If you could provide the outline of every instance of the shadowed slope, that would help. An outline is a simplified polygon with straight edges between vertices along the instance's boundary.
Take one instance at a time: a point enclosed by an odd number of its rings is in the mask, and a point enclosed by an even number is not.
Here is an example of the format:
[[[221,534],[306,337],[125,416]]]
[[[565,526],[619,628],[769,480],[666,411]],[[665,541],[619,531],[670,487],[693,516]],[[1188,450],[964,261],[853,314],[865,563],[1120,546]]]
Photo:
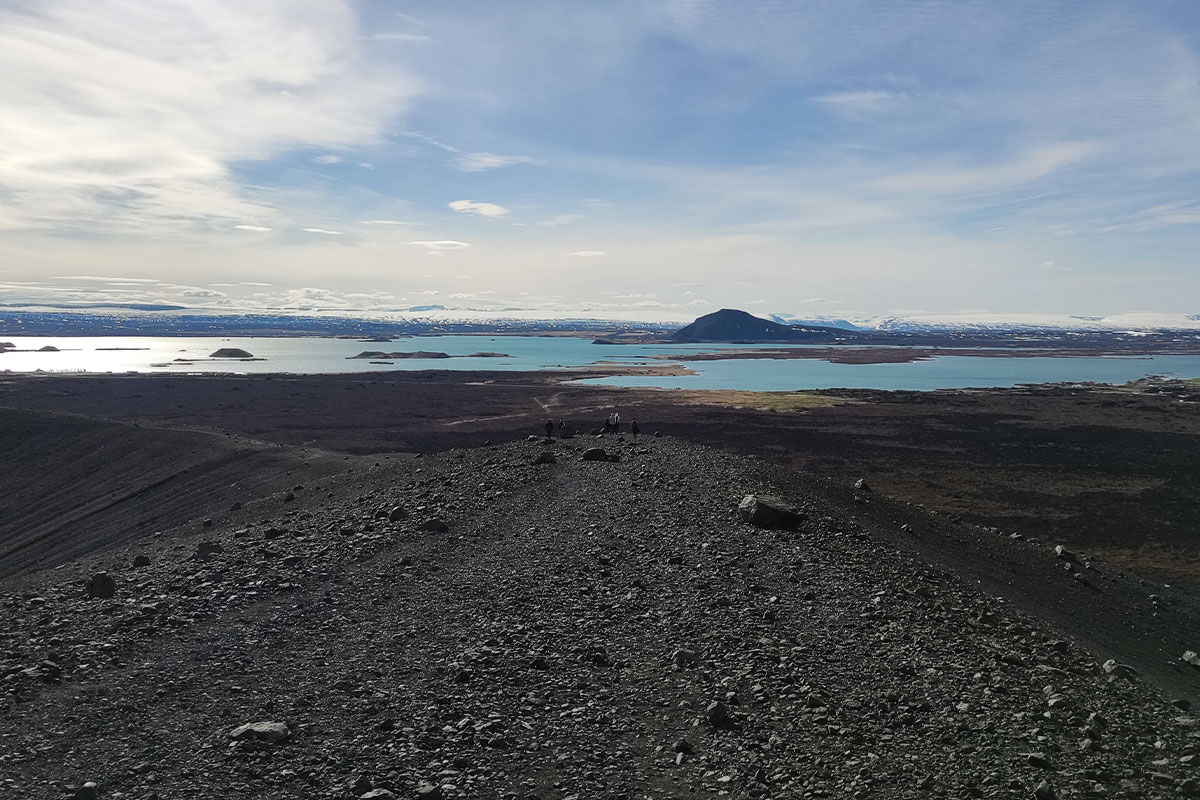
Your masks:
[[[203,432],[161,430],[63,415],[0,409],[0,577],[68,561],[121,541],[203,518],[228,509],[233,503],[284,490],[303,475],[323,474],[342,462],[328,456]]]

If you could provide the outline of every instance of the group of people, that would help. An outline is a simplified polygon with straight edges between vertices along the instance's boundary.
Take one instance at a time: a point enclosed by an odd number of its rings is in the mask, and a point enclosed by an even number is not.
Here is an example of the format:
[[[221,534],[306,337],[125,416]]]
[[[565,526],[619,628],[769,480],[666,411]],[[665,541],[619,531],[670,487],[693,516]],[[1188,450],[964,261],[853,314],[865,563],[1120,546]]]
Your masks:
[[[621,422],[619,413],[615,411],[608,415],[601,429],[601,433],[620,433]],[[553,438],[556,428],[554,421],[548,419],[545,424],[545,433],[547,438]],[[636,439],[640,433],[640,427],[636,418],[632,418],[629,427],[630,434]],[[561,438],[566,438],[565,433],[568,429],[566,421],[560,420],[557,424],[557,429]]]
[[[615,433],[619,434],[621,430],[620,414],[614,411],[607,418],[602,428],[602,433]],[[636,439],[640,432],[640,428],[637,419],[633,418],[628,429],[632,436]]]

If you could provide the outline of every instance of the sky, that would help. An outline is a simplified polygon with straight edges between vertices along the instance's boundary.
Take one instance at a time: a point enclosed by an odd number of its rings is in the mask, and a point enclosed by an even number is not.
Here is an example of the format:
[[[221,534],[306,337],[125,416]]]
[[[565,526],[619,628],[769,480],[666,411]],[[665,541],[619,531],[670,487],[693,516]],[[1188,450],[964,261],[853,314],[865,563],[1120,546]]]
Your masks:
[[[167,303],[206,309],[384,313],[435,305],[477,314],[686,320],[724,306],[807,318],[913,313],[1198,313],[1200,305],[1200,5],[1192,2],[881,2],[769,0],[526,0],[516,3],[445,0],[0,0],[0,304]]]

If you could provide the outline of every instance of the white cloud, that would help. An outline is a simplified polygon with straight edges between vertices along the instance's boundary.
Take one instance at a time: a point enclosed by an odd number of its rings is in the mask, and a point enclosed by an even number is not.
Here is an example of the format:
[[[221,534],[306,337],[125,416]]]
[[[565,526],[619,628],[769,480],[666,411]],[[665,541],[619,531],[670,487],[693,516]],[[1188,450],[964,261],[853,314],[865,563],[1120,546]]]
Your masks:
[[[226,297],[225,293],[209,289],[189,289],[179,293],[181,297],[192,298],[215,298]]]
[[[428,42],[433,41],[432,37],[426,35],[397,32],[381,32],[371,36],[372,40],[383,41],[398,41],[421,42]]]
[[[435,241],[412,241],[407,244],[414,245],[423,246],[431,251],[435,251],[458,250],[470,247],[470,243],[452,240],[439,240]]]
[[[427,223],[400,221],[402,220],[379,219],[372,220],[364,220],[360,224],[369,225],[402,226],[423,226]]]
[[[342,162],[342,157],[334,154],[325,154],[316,157],[312,160],[316,163],[326,165],[330,165],[337,164]]]
[[[137,283],[152,284],[161,283],[158,279],[137,278],[127,277],[95,276],[80,275],[69,275],[65,276],[52,276],[51,279],[58,280],[92,281],[105,282]]]
[[[574,223],[585,218],[579,214],[562,214],[537,222],[538,225],[550,227],[560,226]]]
[[[453,210],[465,213],[472,213],[487,217],[500,217],[509,213],[508,209],[496,204],[485,202],[479,202],[467,200],[457,200],[449,203],[448,206]]]
[[[236,181],[234,164],[267,159],[298,149],[363,146],[376,143],[417,87],[411,78],[356,51],[357,21],[351,4],[341,1],[294,3],[285,0],[133,3],[122,0],[60,0],[46,4],[8,4],[0,13],[0,70],[6,84],[0,106],[0,191],[7,207],[0,224],[9,229],[80,230],[102,234],[181,235],[227,228],[246,218],[270,220],[279,214]]]
[[[455,158],[453,162],[457,168],[465,172],[472,172],[485,171],[515,165],[537,163],[531,156],[521,155],[507,156],[484,152],[476,153],[466,153]]]
[[[263,226],[242,224],[232,226],[234,229],[253,232],[268,232],[272,230],[272,228]]]
[[[303,228],[303,232],[325,235],[339,236],[344,235],[345,232],[319,228]]]
[[[601,257],[606,255],[607,252],[595,250],[584,250],[582,251],[576,251],[568,253],[565,255],[577,257]]]

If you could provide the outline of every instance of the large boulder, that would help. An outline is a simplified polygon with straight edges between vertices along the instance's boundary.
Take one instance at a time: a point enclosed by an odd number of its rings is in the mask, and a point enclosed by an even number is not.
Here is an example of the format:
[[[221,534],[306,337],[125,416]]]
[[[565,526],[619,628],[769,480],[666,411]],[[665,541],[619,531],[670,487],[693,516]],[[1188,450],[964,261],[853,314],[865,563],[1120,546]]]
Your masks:
[[[581,460],[586,461],[618,461],[620,457],[614,454],[610,454],[602,448],[593,447],[587,449],[582,453]]]
[[[746,495],[739,504],[738,512],[741,519],[758,527],[773,529],[796,529],[804,522],[804,516],[795,507],[780,498],[764,495]]]

